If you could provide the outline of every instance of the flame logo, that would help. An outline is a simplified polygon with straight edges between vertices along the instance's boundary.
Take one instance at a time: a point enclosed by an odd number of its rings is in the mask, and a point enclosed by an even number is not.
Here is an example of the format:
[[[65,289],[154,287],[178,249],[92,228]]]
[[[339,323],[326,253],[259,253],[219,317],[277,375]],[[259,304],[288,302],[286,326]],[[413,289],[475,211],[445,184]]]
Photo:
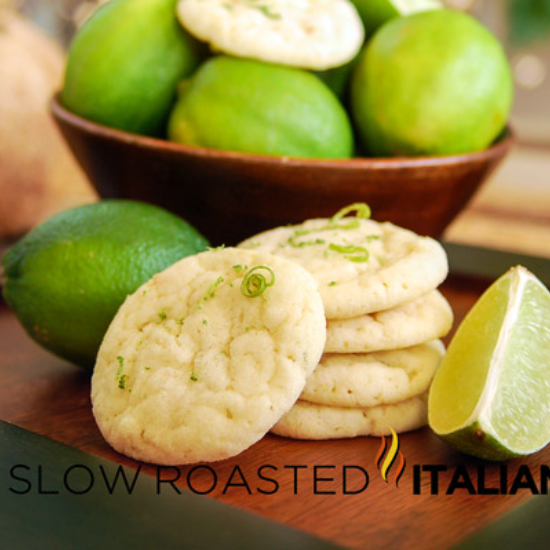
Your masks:
[[[376,457],[376,466],[380,471],[382,477],[387,484],[388,480],[388,473],[395,461],[398,454],[399,456],[399,463],[393,479],[395,486],[398,487],[399,480],[404,472],[406,463],[405,459],[401,451],[399,451],[399,440],[397,434],[390,425],[390,428],[392,438],[390,447],[386,456],[382,463],[387,447],[387,442],[385,436],[381,434],[381,445]]]

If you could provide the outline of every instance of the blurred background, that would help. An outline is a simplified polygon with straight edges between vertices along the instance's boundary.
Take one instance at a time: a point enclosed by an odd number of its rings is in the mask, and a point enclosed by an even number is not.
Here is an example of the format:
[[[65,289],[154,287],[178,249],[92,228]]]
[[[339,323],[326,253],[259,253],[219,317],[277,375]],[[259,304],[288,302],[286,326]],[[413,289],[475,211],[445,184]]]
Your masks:
[[[520,252],[550,258],[550,0],[445,0],[448,7],[468,11],[478,18],[498,36],[504,45],[512,66],[516,87],[516,96],[511,123],[518,142],[512,153],[494,175],[483,187],[467,208],[447,230],[446,240]],[[17,11],[41,27],[62,47],[66,47],[76,29],[102,1],[98,0],[0,0],[0,8],[9,8]],[[23,203],[33,195],[25,196],[25,190],[20,190],[10,204],[4,193],[0,193],[0,236],[14,236],[55,211],[73,204],[94,200],[94,195],[76,166],[68,170],[80,183],[69,192],[58,190],[38,208],[27,207],[23,219],[19,216],[19,223],[13,223],[8,219],[15,209],[25,210]],[[0,56],[5,55],[6,49],[2,49],[2,22],[0,18]],[[0,162],[3,144],[0,134]],[[0,116],[2,112],[2,95],[0,95]],[[3,183],[0,165],[0,189]],[[0,91],[3,84],[0,70]]]

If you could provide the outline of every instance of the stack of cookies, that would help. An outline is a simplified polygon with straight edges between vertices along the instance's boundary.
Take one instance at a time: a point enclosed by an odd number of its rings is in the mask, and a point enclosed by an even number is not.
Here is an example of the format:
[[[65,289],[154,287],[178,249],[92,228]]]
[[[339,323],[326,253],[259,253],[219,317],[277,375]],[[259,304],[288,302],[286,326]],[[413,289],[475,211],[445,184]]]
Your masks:
[[[114,318],[101,345],[92,380],[93,413],[104,437],[116,450],[135,459],[160,464],[180,464],[221,460],[238,454],[270,432],[297,438],[320,439],[375,435],[414,429],[426,423],[426,393],[445,349],[438,339],[450,329],[453,312],[436,289],[448,273],[446,255],[437,242],[393,225],[371,221],[367,205],[357,204],[343,210],[330,219],[309,220],[298,226],[279,228],[253,237],[236,248],[215,249],[183,259],[152,278],[126,300]]]
[[[379,223],[368,219],[370,214],[366,205],[357,204],[343,210],[331,219],[309,220],[300,225],[274,229],[252,237],[238,246],[286,257],[303,266],[317,280],[327,316],[327,338],[323,358],[308,380],[300,398],[293,407],[272,429],[275,434],[304,439],[325,439],[390,433],[390,427],[399,433],[425,425],[427,418],[427,390],[445,351],[440,338],[450,330],[454,318],[449,304],[436,288],[445,279],[448,270],[446,254],[438,242],[387,223]],[[344,217],[353,212],[355,217]]]

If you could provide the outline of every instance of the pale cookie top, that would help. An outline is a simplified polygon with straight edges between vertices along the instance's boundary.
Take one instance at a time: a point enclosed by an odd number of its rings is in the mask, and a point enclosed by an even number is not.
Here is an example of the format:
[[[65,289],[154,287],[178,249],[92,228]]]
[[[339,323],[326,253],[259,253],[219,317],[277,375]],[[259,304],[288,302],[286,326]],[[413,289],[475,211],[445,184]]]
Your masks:
[[[241,243],[239,247],[260,250],[291,259],[306,268],[314,277],[318,283],[328,319],[338,319],[355,317],[392,308],[420,297],[437,287],[446,277],[448,270],[447,257],[441,245],[430,237],[421,237],[410,231],[396,226],[388,222],[381,223],[366,219],[344,218],[336,220],[332,219],[309,220],[300,225],[278,228],[261,233]]]
[[[98,425],[107,441],[118,451],[139,460],[160,464],[177,464],[219,460],[238,454],[262,437],[294,403],[303,389],[306,378],[317,365],[325,343],[325,320],[322,303],[314,280],[301,266],[263,252],[234,249],[207,252],[181,260],[146,283],[125,301],[111,324],[100,349],[92,380],[93,411]],[[256,265],[270,268],[252,271]],[[249,283],[241,289],[243,279]]]
[[[238,57],[245,57],[278,64],[293,66],[306,69],[323,70],[342,65],[353,59],[360,49],[364,38],[364,29],[360,18],[353,4],[346,0],[180,0],[177,9],[178,17],[183,26],[195,37],[210,44],[213,49]]]
[[[348,353],[357,353],[406,348],[445,336],[452,329],[453,315],[452,308],[439,291],[435,290],[417,299],[402,305],[387,310],[349,319],[332,320],[328,322],[325,352]]]

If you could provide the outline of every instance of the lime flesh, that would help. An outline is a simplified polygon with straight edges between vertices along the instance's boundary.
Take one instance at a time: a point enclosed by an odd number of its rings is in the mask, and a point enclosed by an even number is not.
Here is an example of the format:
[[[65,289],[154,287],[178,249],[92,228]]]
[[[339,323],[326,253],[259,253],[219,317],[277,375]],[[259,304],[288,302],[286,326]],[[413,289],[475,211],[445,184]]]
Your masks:
[[[490,287],[470,312],[458,330],[434,379],[429,395],[429,422],[434,432],[463,452],[486,459],[499,460],[532,453],[546,445],[550,439],[550,293],[538,279],[524,268],[518,267],[510,270]]]

